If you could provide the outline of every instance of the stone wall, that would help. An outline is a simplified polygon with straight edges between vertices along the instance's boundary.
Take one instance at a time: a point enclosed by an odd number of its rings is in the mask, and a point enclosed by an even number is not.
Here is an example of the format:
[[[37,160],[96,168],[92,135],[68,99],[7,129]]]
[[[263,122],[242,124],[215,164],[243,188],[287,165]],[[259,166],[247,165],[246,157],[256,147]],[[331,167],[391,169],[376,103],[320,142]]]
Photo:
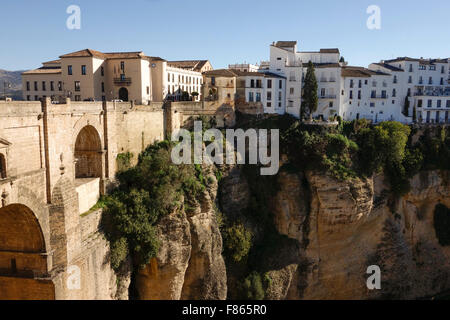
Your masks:
[[[132,152],[136,157],[148,145],[157,140],[163,140],[166,125],[162,103],[145,106],[138,106],[131,103],[73,102],[67,99],[64,104],[52,104],[49,99],[42,102],[0,102],[0,152],[6,161],[6,177],[0,179],[1,211],[17,213],[13,204],[19,204],[29,209],[36,221],[45,243],[45,248],[40,249],[38,261],[24,252],[8,253],[7,249],[13,235],[18,234],[15,223],[6,225],[10,238],[0,238],[0,279],[3,299],[22,299],[111,299],[116,297],[116,277],[109,264],[109,245],[98,230],[101,213],[97,211],[80,218],[80,211],[87,211],[109,184],[113,183],[117,169],[116,158],[119,153]],[[90,160],[84,166],[95,165],[95,171],[85,167],[87,173],[94,171],[97,183],[75,179],[75,169],[80,156],[85,154]],[[96,198],[85,198],[85,192],[76,193],[94,185],[98,190]],[[81,131],[88,134],[80,142],[99,141],[94,150],[91,145],[76,142]],[[74,276],[80,278],[80,289],[74,288],[71,284]],[[29,293],[23,292],[29,286]],[[44,280],[36,277],[46,276]],[[97,193],[89,191],[92,196]]]

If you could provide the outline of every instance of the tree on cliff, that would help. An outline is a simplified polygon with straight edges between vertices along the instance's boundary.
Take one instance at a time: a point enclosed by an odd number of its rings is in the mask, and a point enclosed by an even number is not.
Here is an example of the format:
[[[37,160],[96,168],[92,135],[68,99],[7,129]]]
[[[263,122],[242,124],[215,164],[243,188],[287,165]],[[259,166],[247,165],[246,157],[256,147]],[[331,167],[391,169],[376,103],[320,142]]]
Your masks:
[[[315,69],[313,63],[310,61],[308,64],[307,71],[305,79],[302,101],[302,110],[301,115],[302,117],[306,115],[307,111],[310,118],[317,109],[318,105],[318,87],[317,80],[315,74]]]

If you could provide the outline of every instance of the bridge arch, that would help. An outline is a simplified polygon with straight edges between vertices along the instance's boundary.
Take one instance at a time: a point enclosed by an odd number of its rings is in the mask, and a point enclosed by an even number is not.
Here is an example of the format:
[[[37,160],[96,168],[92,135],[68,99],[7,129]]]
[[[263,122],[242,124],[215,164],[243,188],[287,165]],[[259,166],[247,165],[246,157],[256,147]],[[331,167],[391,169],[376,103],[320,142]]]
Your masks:
[[[22,204],[15,203],[4,207],[0,208],[0,288],[0,299],[54,299],[55,295],[54,283],[49,279],[45,240],[43,232],[39,222],[33,211],[28,207]]]
[[[79,132],[76,138],[74,147],[75,167],[75,179],[84,178],[96,178],[102,176],[102,144],[100,135],[95,127],[90,125],[85,125]]]

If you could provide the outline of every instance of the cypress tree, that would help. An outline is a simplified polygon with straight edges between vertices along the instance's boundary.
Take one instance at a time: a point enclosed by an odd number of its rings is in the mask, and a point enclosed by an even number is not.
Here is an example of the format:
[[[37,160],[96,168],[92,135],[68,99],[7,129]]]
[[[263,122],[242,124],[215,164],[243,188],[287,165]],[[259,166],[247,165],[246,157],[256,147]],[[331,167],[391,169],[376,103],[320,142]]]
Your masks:
[[[305,77],[305,81],[303,94],[302,111],[302,116],[305,115],[306,110],[308,112],[310,117],[311,117],[313,113],[317,110],[318,106],[318,87],[317,80],[315,74],[315,69],[313,63],[310,61],[308,64],[307,72]]]

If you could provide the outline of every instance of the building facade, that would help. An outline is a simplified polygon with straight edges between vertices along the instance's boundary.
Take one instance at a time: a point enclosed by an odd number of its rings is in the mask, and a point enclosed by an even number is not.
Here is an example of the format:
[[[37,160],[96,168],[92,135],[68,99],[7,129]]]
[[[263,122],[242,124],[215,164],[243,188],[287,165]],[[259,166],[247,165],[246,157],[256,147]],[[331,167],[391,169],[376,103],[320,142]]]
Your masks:
[[[427,122],[448,122],[450,109],[449,59],[417,59],[405,57],[371,64],[368,68],[352,66],[348,66],[341,56],[339,49],[321,49],[316,52],[297,52],[297,41],[279,41],[270,45],[270,60],[268,71],[286,77],[285,112],[300,118],[303,82],[307,71],[307,64],[311,61],[315,67],[315,73],[318,84],[318,109],[312,116],[327,119],[339,116],[346,120],[365,118],[375,122],[394,120],[406,123],[413,122],[413,109],[416,109],[417,120]],[[267,71],[267,67],[259,70]]]
[[[40,100],[49,97],[54,101],[69,98],[75,101],[109,101],[113,100],[134,101],[138,104],[147,104],[153,101],[163,101],[178,92],[186,91],[189,95],[195,92],[200,92],[200,88],[202,79],[201,70],[208,70],[212,68],[208,60],[197,61],[192,68],[171,65],[165,60],[158,57],[147,56],[142,52],[128,52],[104,53],[89,49],[83,50],[63,55],[57,60],[44,63],[41,68],[22,73],[23,95],[24,100]],[[174,82],[168,82],[173,78]],[[195,96],[197,100],[200,96]]]

